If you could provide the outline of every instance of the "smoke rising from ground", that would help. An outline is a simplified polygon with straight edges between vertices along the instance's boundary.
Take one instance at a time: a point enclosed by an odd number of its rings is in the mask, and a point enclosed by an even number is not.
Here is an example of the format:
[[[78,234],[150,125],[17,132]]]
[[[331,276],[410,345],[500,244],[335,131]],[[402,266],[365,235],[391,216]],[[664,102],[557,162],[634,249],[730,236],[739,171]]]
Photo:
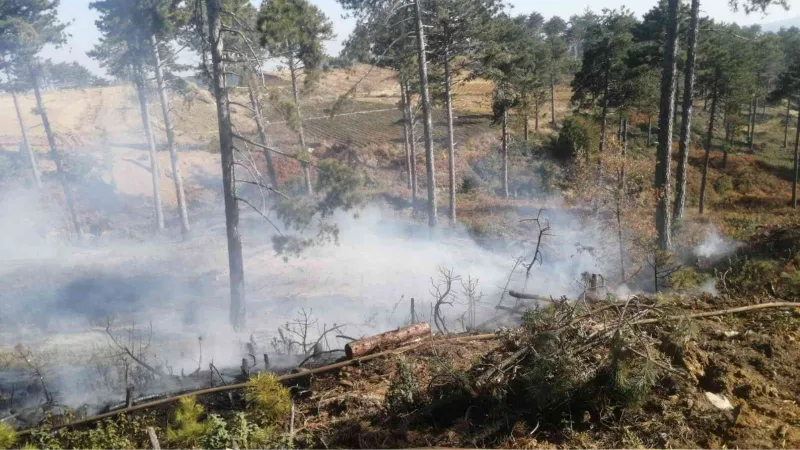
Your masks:
[[[270,353],[274,364],[277,360],[270,342],[278,337],[277,328],[298,318],[301,310],[311,312],[316,320],[309,334],[315,337],[334,326],[342,326],[342,333],[332,333],[326,341],[329,348],[342,348],[347,341],[335,338],[333,334],[369,335],[407,324],[410,318],[410,300],[413,296],[418,317],[431,320],[433,284],[440,283],[438,268],[450,269],[464,281],[477,278],[483,296],[476,308],[477,324],[494,315],[504,288],[549,296],[576,296],[583,290],[579,281],[583,272],[603,272],[597,256],[612,241],[558,208],[541,213],[552,229],[543,241],[541,263],[535,263],[528,278],[523,267],[533,259],[533,243],[508,242],[491,250],[479,245],[462,231],[438,230],[433,236],[426,227],[398,218],[395,212],[373,204],[357,215],[340,213],[333,217],[340,229],[339,244],[316,247],[286,262],[274,253],[270,239],[275,231],[254,217],[243,215],[247,304],[247,328],[236,333],[228,323],[228,278],[224,226],[197,224],[195,237],[187,243],[118,241],[76,244],[56,243],[41,238],[54,220],[37,203],[21,195],[3,203],[1,273],[4,285],[0,318],[0,348],[7,352],[19,342],[51,359],[46,370],[61,403],[75,406],[120,400],[124,393],[113,389],[121,374],[103,366],[104,357],[112,365],[114,348],[104,329],[111,320],[114,335],[132,337],[140,345],[153,339],[145,354],[151,364],[178,374],[207,368],[212,360],[217,367],[237,367],[248,352]],[[467,303],[460,282],[453,283],[454,303],[442,309],[449,330],[462,331]],[[97,374],[103,371],[110,380],[104,389],[97,388]],[[510,274],[517,257],[524,257],[523,264]],[[529,223],[530,240],[535,241],[537,228]],[[510,305],[514,300],[506,296],[503,304]],[[134,325],[137,332],[126,335]]]

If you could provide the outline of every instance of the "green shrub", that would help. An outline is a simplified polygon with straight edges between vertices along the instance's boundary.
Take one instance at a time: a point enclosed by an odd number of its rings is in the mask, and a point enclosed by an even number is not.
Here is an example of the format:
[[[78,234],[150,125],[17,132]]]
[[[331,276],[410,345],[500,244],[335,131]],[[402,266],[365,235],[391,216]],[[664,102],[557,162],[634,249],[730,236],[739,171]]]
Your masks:
[[[419,404],[421,395],[417,379],[412,366],[408,362],[405,358],[400,357],[397,362],[397,374],[389,388],[389,391],[386,397],[386,405],[388,410],[395,412],[409,411]]]
[[[726,284],[728,288],[744,294],[762,294],[766,291],[769,284],[778,280],[781,272],[781,264],[773,260],[754,260],[748,259],[733,266],[731,272],[726,278]]]
[[[741,176],[736,178],[733,183],[734,188],[738,193],[742,194],[746,194],[750,192],[752,187],[752,182],[750,178],[745,176]]]
[[[718,178],[714,181],[713,186],[715,192],[721,196],[725,196],[733,190],[733,182],[730,176],[723,174]]]
[[[207,429],[205,434],[200,439],[201,447],[205,449],[224,449],[229,447],[231,443],[231,436],[228,430],[226,422],[219,416],[215,414],[209,415],[204,424]]]
[[[482,182],[478,177],[474,175],[468,174],[463,177],[462,182],[459,188],[459,193],[464,194],[470,194],[475,192],[479,190],[481,186]]]
[[[204,412],[204,408],[196,403],[196,399],[193,396],[181,398],[178,405],[173,414],[173,426],[167,427],[167,440],[170,444],[184,448],[195,448],[200,446],[203,438],[209,432],[210,428],[208,424],[200,422],[200,418]]]
[[[248,404],[248,411],[257,422],[261,425],[271,425],[288,415],[291,408],[291,400],[289,390],[280,383],[275,375],[271,373],[259,373],[251,377],[245,390],[245,399]]]
[[[12,428],[4,422],[0,422],[0,449],[4,450],[13,448],[17,441],[16,431]]]
[[[562,123],[562,127],[559,133],[558,138],[554,144],[552,150],[554,157],[563,160],[570,160],[576,157],[580,151],[590,151],[593,147],[593,136],[597,135],[594,124],[582,118],[572,116],[565,119]]]
[[[693,267],[684,266],[669,275],[668,282],[669,287],[677,291],[683,292],[698,288],[701,285],[710,277]]]

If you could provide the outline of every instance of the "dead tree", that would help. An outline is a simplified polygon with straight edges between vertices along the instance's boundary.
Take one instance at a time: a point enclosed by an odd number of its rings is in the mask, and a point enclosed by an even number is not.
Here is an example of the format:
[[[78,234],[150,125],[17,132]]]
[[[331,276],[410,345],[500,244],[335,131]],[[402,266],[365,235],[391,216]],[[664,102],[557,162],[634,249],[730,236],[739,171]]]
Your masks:
[[[464,327],[467,331],[475,329],[476,319],[476,306],[480,302],[484,295],[484,294],[478,290],[479,280],[470,276],[469,275],[466,281],[461,280],[462,294],[467,299],[466,324]]]
[[[437,282],[431,279],[432,290],[430,291],[431,295],[435,298],[435,302],[433,306],[433,316],[434,322],[439,332],[449,333],[445,321],[441,308],[446,305],[452,306],[453,302],[451,294],[453,283],[461,280],[460,276],[455,276],[452,269],[445,269],[439,266],[440,280]]]
[[[537,228],[537,236],[533,259],[532,259],[530,263],[526,265],[526,277],[529,277],[532,268],[537,261],[541,264],[543,263],[541,249],[544,237],[552,236],[549,232],[551,228],[548,220],[542,219],[541,215],[545,208],[541,208],[535,218],[529,219],[524,219],[520,221],[522,223],[527,222],[531,222],[535,224]]]
[[[53,399],[52,395],[48,389],[46,384],[44,375],[45,369],[45,363],[32,352],[32,351],[21,344],[17,344],[14,348],[16,358],[18,359],[28,368],[39,383],[41,387],[47,403],[49,405],[53,403]]]

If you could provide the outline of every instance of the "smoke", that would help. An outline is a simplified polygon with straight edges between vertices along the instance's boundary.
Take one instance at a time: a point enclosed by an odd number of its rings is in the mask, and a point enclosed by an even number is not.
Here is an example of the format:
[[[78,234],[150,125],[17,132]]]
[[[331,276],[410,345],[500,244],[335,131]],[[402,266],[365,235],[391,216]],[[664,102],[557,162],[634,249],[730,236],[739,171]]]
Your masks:
[[[357,215],[338,213],[333,219],[340,229],[339,244],[316,247],[285,263],[271,247],[272,229],[254,216],[243,214],[247,306],[245,330],[234,331],[228,323],[228,274],[224,226],[217,220],[197,221],[193,240],[179,243],[161,242],[99,241],[81,246],[52,242],[42,238],[57,220],[29,196],[6,196],[2,205],[5,216],[0,222],[3,256],[0,280],[6,287],[0,295],[5,306],[0,312],[0,353],[21,342],[36,352],[52,355],[46,370],[61,403],[73,406],[117,401],[125,395],[118,387],[123,375],[118,366],[119,352],[104,331],[109,322],[113,333],[142,348],[150,364],[179,374],[207,368],[212,360],[217,368],[235,368],[251,354],[260,362],[262,353],[269,353],[272,364],[297,364],[296,360],[277,357],[271,344],[281,326],[301,318],[301,310],[312,316],[309,332],[312,340],[336,326],[342,331],[329,334],[324,341],[331,349],[342,348],[347,341],[334,336],[338,334],[357,337],[385,331],[409,323],[411,298],[415,299],[416,314],[424,320],[431,320],[434,286],[440,283],[438,268],[451,269],[460,280],[477,279],[481,301],[475,305],[478,324],[493,316],[507,284],[508,289],[547,296],[576,296],[584,289],[579,281],[583,272],[603,272],[601,256],[608,241],[601,232],[560,209],[544,210],[541,223],[550,227],[540,249],[541,257],[527,273],[526,266],[532,262],[539,228],[527,222],[528,242],[509,241],[490,249],[478,245],[463,230],[441,229],[432,233],[427,227],[399,218],[396,213],[378,205],[369,206]],[[442,308],[449,330],[459,331],[470,325],[465,316],[468,306],[460,281],[453,283],[454,303]],[[180,387],[150,383],[151,392]],[[519,257],[523,261],[512,274],[512,268]],[[506,305],[514,300],[505,295]]]
[[[695,249],[695,254],[700,257],[709,259],[715,261],[725,257],[733,253],[738,248],[740,244],[722,235],[715,225],[711,225],[707,228],[705,239]]]

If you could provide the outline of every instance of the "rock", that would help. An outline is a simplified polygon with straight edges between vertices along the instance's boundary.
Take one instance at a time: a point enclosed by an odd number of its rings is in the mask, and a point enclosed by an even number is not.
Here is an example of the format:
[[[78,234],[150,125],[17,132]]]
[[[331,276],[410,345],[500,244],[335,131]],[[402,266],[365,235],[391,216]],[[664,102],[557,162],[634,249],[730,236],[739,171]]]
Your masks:
[[[733,406],[729,400],[725,397],[723,395],[715,394],[711,392],[705,392],[706,397],[712,405],[721,410],[729,410],[733,409]]]

